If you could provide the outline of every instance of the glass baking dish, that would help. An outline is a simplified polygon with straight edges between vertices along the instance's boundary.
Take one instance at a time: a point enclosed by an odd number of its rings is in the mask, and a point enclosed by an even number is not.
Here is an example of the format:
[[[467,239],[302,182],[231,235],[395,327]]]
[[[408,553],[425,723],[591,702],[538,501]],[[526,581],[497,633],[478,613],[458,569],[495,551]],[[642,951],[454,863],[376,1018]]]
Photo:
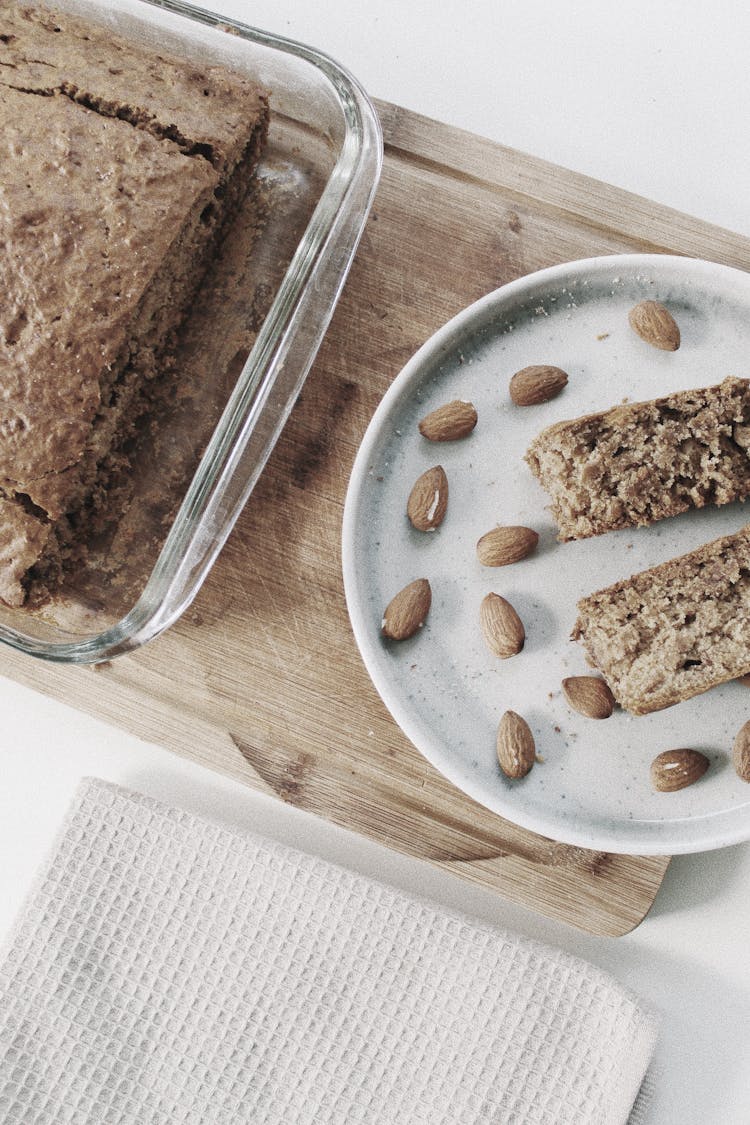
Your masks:
[[[119,0],[113,7],[88,0],[55,0],[54,9],[82,15],[121,34],[207,64],[218,63],[250,74],[268,89],[271,115],[268,146],[257,173],[259,187],[253,198],[253,230],[261,226],[246,257],[243,231],[226,242],[232,249],[204,287],[186,329],[179,376],[192,390],[159,426],[137,454],[135,499],[121,525],[90,552],[88,563],[52,602],[35,611],[0,606],[0,641],[47,661],[96,663],[141,646],[173,623],[192,601],[222,547],[257,480],[304,382],[338,300],[376,189],[382,161],[382,136],[375,111],[357,81],[331,59],[311,48],[175,0]],[[228,277],[237,300],[226,300]],[[118,541],[121,564],[113,565]]]

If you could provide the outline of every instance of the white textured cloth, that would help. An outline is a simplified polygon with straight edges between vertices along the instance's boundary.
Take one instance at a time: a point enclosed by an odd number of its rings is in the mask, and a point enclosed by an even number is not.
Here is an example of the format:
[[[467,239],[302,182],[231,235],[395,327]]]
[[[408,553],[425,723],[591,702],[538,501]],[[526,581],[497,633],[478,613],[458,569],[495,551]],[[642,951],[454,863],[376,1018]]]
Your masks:
[[[5,1125],[239,1125],[537,1125],[606,1125],[626,1121],[653,1050],[655,1019],[608,975],[570,956],[477,923],[273,842],[218,826],[103,782],[88,780],[81,785],[53,854],[3,954],[0,966],[0,1120]]]

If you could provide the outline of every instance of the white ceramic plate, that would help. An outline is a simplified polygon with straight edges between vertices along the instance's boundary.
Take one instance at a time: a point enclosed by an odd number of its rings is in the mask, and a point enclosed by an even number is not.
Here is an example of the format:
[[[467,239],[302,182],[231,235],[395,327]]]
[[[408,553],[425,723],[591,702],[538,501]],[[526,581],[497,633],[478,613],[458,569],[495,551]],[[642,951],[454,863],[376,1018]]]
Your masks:
[[[411,741],[447,778],[476,800],[515,823],[564,842],[626,853],[661,854],[707,850],[750,838],[750,786],[736,776],[730,759],[734,733],[750,716],[750,689],[733,682],[657,714],[636,718],[618,710],[608,721],[589,720],[569,710],[560,688],[562,677],[589,672],[580,646],[569,640],[579,597],[741,527],[749,518],[741,504],[692,512],[645,529],[619,532],[571,544],[558,544],[544,493],[521,458],[533,436],[551,422],[682,389],[716,383],[731,374],[750,378],[750,275],[711,263],[668,256],[632,255],[585,260],[547,269],[501,288],[462,312],[429,340],[398,375],[372,419],[354,466],[345,507],[343,538],[344,581],[351,622],[366,666],[387,707]],[[509,598],[524,622],[528,639],[522,653],[504,662],[489,654],[477,621],[481,599],[491,590]],[[398,590],[416,577],[429,577],[434,596],[427,622],[414,638],[400,643],[384,640],[379,632],[384,607]],[[522,781],[508,781],[496,765],[495,743],[498,720],[506,709],[517,710],[531,724],[540,761]],[[414,532],[404,512],[411,485],[424,469],[442,463],[450,483],[446,520],[434,534]],[[475,541],[497,523],[527,525],[541,533],[537,554],[513,566],[488,570],[476,560]],[[661,750],[683,746],[698,748],[710,757],[711,769],[696,785],[670,795],[652,791],[649,764]],[[532,408],[513,407],[506,388],[513,372],[532,363],[551,363],[567,370],[570,384],[556,400]],[[675,314],[683,342],[676,353],[660,352],[641,341],[628,326],[628,310],[643,297],[663,300]],[[458,398],[474,402],[480,421],[468,440],[430,444],[417,431],[418,420],[441,403]]]

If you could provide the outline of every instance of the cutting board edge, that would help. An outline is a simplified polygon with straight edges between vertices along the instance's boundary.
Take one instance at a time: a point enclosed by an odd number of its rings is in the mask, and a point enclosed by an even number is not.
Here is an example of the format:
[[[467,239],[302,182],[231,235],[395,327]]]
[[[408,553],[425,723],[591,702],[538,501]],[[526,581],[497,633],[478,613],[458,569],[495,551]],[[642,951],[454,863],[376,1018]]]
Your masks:
[[[637,243],[648,252],[700,257],[745,269],[750,257],[750,237],[696,217],[628,190],[483,137],[380,99],[373,99],[383,130],[385,148],[407,159],[423,160],[441,168],[449,175],[457,173],[490,187],[502,180],[503,188],[539,205],[568,215]],[[664,233],[662,238],[644,238],[644,219]]]

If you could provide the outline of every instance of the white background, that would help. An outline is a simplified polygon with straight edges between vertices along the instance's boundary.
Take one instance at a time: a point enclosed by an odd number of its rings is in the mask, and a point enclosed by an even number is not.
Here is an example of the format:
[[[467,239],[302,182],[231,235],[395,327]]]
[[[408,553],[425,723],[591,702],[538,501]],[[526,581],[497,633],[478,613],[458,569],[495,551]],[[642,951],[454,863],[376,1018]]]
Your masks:
[[[360,78],[370,93],[634,191],[749,235],[750,134],[748,130],[750,10],[740,3],[526,2],[429,3],[266,0],[204,0],[206,6],[315,45],[337,58]],[[230,782],[9,683],[0,681],[2,783],[0,787],[0,936],[8,930],[81,776],[95,773],[232,825],[247,826],[479,917],[560,946],[611,971],[664,1015],[657,1093],[647,1122],[674,1125],[748,1125],[750,1114],[750,845],[673,860],[652,912],[635,932],[623,939],[596,939],[546,920],[419,861],[405,858]]]

